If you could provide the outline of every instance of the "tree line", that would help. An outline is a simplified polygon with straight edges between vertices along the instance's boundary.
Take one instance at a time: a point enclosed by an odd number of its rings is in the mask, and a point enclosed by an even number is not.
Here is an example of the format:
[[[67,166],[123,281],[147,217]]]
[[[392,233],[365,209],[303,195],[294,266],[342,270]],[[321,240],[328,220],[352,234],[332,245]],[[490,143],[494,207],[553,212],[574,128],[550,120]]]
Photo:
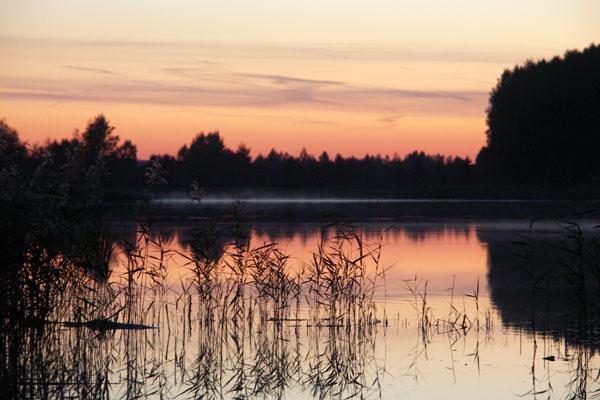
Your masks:
[[[273,149],[266,155],[259,154],[254,160],[250,156],[250,149],[241,144],[236,151],[228,149],[218,131],[206,134],[202,133],[195,136],[189,145],[182,146],[175,157],[168,155],[152,155],[151,161],[157,160],[167,170],[169,189],[177,189],[189,186],[194,181],[207,188],[249,187],[271,189],[381,189],[420,188],[434,185],[439,186],[469,184],[472,166],[470,160],[457,157],[434,156],[416,151],[402,158],[367,154],[363,158],[336,156],[331,158],[326,151],[316,157],[308,153],[304,148],[297,157],[284,152],[280,152]]]
[[[219,132],[198,133],[190,143],[182,146],[175,156],[167,154],[153,155],[146,161],[137,160],[137,146],[128,140],[121,143],[105,115],[99,115],[90,121],[83,133],[76,132],[72,139],[53,140],[30,148],[20,141],[16,131],[1,121],[3,165],[12,162],[18,167],[20,178],[40,182],[58,197],[74,197],[85,199],[85,193],[95,193],[101,187],[111,194],[139,190],[149,186],[162,191],[187,191],[193,183],[210,191],[251,188],[315,191],[320,190],[362,190],[383,191],[469,185],[472,181],[473,165],[469,159],[427,154],[415,151],[402,158],[397,156],[366,155],[362,158],[336,156],[332,158],[325,151],[316,158],[303,149],[298,157],[272,149],[266,156],[259,155],[252,160],[249,147],[241,145],[235,150],[229,149]],[[3,175],[11,168],[3,168]]]
[[[597,197],[600,193],[600,66],[600,46],[592,45],[582,51],[570,51],[549,61],[528,62],[505,71],[491,91],[487,115],[487,142],[478,154],[475,165],[467,158],[427,154],[415,151],[403,157],[397,156],[366,155],[361,158],[322,153],[316,157],[304,150],[297,156],[274,150],[251,159],[249,148],[242,144],[235,150],[228,147],[219,132],[199,133],[175,155],[155,154],[145,161],[137,160],[137,146],[128,140],[122,142],[104,115],[99,115],[89,121],[85,130],[69,139],[51,140],[42,145],[26,146],[13,128],[0,120],[0,180],[3,196],[8,196],[21,185],[43,188],[58,201],[69,198],[82,202],[98,202],[103,195],[134,196],[147,186],[159,191],[189,191],[191,186],[202,187],[207,191],[223,191],[249,188],[266,190],[279,189],[318,192],[443,197]]]

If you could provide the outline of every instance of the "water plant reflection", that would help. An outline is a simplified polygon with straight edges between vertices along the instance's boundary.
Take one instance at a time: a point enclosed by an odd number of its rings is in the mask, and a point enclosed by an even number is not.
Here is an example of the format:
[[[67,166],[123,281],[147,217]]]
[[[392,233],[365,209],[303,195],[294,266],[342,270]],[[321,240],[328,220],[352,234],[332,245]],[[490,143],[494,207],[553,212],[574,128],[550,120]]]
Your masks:
[[[199,227],[189,245],[192,251],[186,255],[191,273],[176,291],[166,285],[165,261],[171,256],[169,235],[160,230],[152,234],[153,223],[147,216],[140,218],[137,241],[123,240],[120,244],[125,260],[123,272],[114,277],[108,270],[102,280],[85,268],[73,266],[54,288],[53,304],[45,307],[48,311],[35,327],[5,322],[11,329],[3,330],[3,391],[7,396],[17,398],[93,398],[191,395],[195,398],[250,397],[269,395],[280,397],[292,387],[319,396],[365,394],[372,389],[368,376],[379,376],[378,367],[367,353],[374,350],[373,341],[379,324],[372,298],[378,276],[368,277],[367,263],[378,259],[363,248],[359,235],[353,233],[325,240],[319,257],[315,256],[314,265],[301,269],[287,268],[287,259],[273,243],[251,248],[250,243],[236,240],[230,253],[215,251],[217,238],[222,234],[212,225]],[[131,329],[153,325],[161,329]],[[323,250],[330,245],[338,250]]]
[[[64,257],[65,271],[54,281],[45,277],[40,287],[51,281],[52,301],[17,304],[44,304],[44,315],[32,305],[21,311],[22,318],[5,317],[1,335],[5,350],[2,354],[2,389],[8,398],[125,398],[148,397],[215,398],[314,397],[318,398],[385,397],[386,379],[400,379],[403,372],[425,382],[433,360],[440,355],[434,348],[445,347],[454,382],[461,379],[457,361],[469,362],[477,372],[491,360],[485,349],[494,343],[497,326],[528,338],[523,343],[532,345],[531,367],[532,389],[518,394],[572,398],[594,394],[597,389],[597,337],[588,332],[587,340],[574,340],[573,330],[558,330],[546,322],[541,305],[535,309],[542,322],[532,320],[531,308],[521,305],[521,324],[511,324],[507,312],[514,304],[495,296],[507,288],[497,277],[498,267],[513,273],[504,251],[498,253],[498,243],[488,239],[490,251],[490,285],[495,305],[482,296],[478,280],[466,296],[452,284],[440,307],[438,294],[429,293],[428,281],[416,278],[407,283],[412,311],[389,312],[397,303],[386,306],[376,295],[385,282],[386,270],[380,266],[381,241],[365,239],[361,226],[343,225],[323,226],[311,259],[299,261],[288,256],[276,243],[253,240],[244,224],[218,224],[202,219],[185,236],[185,247],[174,246],[175,236],[146,214],[140,213],[134,235],[122,235],[117,243],[108,239],[95,251],[105,255],[108,248],[118,252],[119,269],[101,269],[101,275]],[[391,329],[410,331],[412,347],[405,370],[389,369],[385,344]],[[168,266],[174,262],[185,264],[187,273],[175,281]],[[570,374],[564,396],[552,371]],[[496,304],[505,324],[497,324]],[[515,299],[531,301],[530,291]],[[531,287],[531,280],[521,280],[526,287]],[[456,353],[462,341],[463,355]],[[478,231],[479,237],[486,238],[486,232]]]

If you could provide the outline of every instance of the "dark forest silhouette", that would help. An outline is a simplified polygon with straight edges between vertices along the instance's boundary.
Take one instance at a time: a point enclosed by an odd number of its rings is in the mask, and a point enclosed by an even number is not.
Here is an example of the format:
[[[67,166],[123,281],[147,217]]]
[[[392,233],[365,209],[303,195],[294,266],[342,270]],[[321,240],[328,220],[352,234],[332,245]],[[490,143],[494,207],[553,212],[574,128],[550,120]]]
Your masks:
[[[309,154],[303,149],[298,157],[272,149],[267,156],[259,155],[252,161],[249,155],[249,149],[242,144],[235,152],[226,147],[219,132],[205,134],[201,133],[194,138],[189,146],[185,145],[180,149],[176,158],[167,155],[159,156],[152,156],[151,160],[158,159],[171,178],[170,189],[176,189],[189,186],[193,180],[208,188],[245,187],[291,189],[377,189],[409,187],[418,188],[434,185],[456,185],[469,183],[470,177],[470,161],[466,159],[446,157],[440,155],[432,156],[416,151],[403,158],[377,155],[367,155],[361,159],[353,157],[345,158],[338,154],[333,159],[325,151],[317,158]]]
[[[147,161],[138,161],[136,145],[127,140],[121,143],[104,114],[91,119],[83,133],[76,132],[72,139],[54,140],[30,148],[19,140],[17,132],[4,122],[0,122],[0,175],[3,197],[12,198],[18,187],[30,186],[59,202],[71,199],[88,203],[102,200],[92,197],[107,193],[115,198],[136,197],[149,185],[161,191],[188,191],[193,184],[218,192],[249,189],[274,190],[278,189],[330,194],[423,197],[596,197],[600,181],[600,112],[600,47],[592,45],[581,52],[569,50],[563,58],[556,57],[549,61],[531,62],[505,71],[490,95],[490,102],[487,112],[487,145],[482,148],[474,165],[468,158],[426,154],[415,151],[403,157],[397,156],[366,155],[362,158],[331,156],[325,152],[316,157],[303,150],[298,157],[274,150],[251,159],[249,148],[242,144],[235,151],[228,147],[219,132],[198,133],[190,143],[182,146],[176,156],[156,153]]]
[[[258,155],[253,161],[249,155],[250,149],[241,144],[236,151],[229,149],[218,132],[199,133],[189,145],[182,146],[175,157],[167,154],[151,156],[149,162],[137,161],[137,147],[129,141],[121,143],[104,115],[99,115],[89,122],[84,133],[76,133],[72,139],[55,140],[29,149],[19,139],[15,130],[2,123],[2,133],[6,136],[5,163],[14,162],[21,177],[28,181],[44,174],[43,182],[51,185],[50,192],[64,190],[64,195],[76,195],[81,198],[101,187],[111,192],[138,191],[147,186],[156,186],[160,190],[188,190],[193,182],[209,190],[219,191],[234,188],[281,189],[314,191],[355,189],[387,192],[402,189],[421,190],[433,188],[460,187],[471,183],[472,166],[470,160],[458,157],[432,156],[415,151],[402,158],[376,155],[367,155],[361,159],[353,157],[345,158],[338,154],[333,160],[325,151],[317,159],[303,150],[298,157],[272,149],[267,156]]]
[[[575,184],[600,184],[600,158],[598,154],[600,147],[600,46],[592,45],[582,51],[567,51],[563,58],[555,57],[551,61],[528,62],[511,70],[505,70],[491,94],[487,115],[487,144],[480,152],[476,159],[478,168],[483,171],[487,178],[502,184],[531,184],[555,187],[571,186]]]

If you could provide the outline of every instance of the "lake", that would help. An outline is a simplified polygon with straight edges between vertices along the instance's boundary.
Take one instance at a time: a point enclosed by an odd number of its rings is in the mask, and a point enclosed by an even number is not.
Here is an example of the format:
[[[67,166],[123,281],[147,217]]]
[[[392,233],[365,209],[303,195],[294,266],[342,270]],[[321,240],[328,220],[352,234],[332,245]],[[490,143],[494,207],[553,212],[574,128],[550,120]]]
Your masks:
[[[158,201],[135,218],[118,211],[109,217],[107,269],[72,274],[43,325],[14,327],[5,332],[4,364],[20,397],[39,398],[402,398],[487,399],[528,398],[583,398],[600,393],[598,374],[600,343],[598,253],[598,214],[573,215],[590,206],[559,202],[501,202],[393,200],[374,201],[322,199],[246,200],[206,199],[199,205],[176,199]]]

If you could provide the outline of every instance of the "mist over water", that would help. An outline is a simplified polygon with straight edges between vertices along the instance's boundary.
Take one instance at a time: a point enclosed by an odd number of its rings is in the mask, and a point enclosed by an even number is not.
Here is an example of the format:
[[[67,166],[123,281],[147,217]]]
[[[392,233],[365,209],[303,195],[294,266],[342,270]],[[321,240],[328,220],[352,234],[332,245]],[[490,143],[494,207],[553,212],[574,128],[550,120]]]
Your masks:
[[[366,204],[373,203],[392,204],[413,203],[417,204],[454,203],[484,204],[488,203],[505,204],[514,204],[518,203],[527,204],[543,204],[564,203],[564,201],[556,200],[533,200],[511,199],[442,199],[420,198],[394,198],[352,197],[334,196],[322,197],[308,196],[300,194],[291,196],[285,193],[277,194],[278,193],[268,194],[250,194],[238,196],[233,196],[225,194],[221,195],[209,195],[202,197],[201,201],[191,199],[190,196],[183,193],[175,193],[168,195],[150,200],[155,204],[194,204],[217,205],[231,205],[237,202],[245,204],[279,204],[283,205],[296,204],[305,204],[310,205],[331,203],[334,204]]]
[[[160,208],[160,213],[179,218],[202,215],[221,218],[227,218],[234,214],[247,220],[269,222],[318,222],[322,224],[345,222],[374,221],[383,221],[387,220],[397,222],[416,221],[445,222],[458,220],[475,222],[492,220],[501,223],[508,221],[521,221],[527,223],[536,218],[543,217],[551,221],[574,219],[598,207],[598,203],[593,201],[532,200],[512,199],[433,199],[374,197],[361,197],[357,195],[321,196],[311,194],[280,192],[245,192],[241,194],[224,193],[220,194],[207,193],[198,200],[191,200],[188,193],[170,193],[154,198],[150,204]]]

